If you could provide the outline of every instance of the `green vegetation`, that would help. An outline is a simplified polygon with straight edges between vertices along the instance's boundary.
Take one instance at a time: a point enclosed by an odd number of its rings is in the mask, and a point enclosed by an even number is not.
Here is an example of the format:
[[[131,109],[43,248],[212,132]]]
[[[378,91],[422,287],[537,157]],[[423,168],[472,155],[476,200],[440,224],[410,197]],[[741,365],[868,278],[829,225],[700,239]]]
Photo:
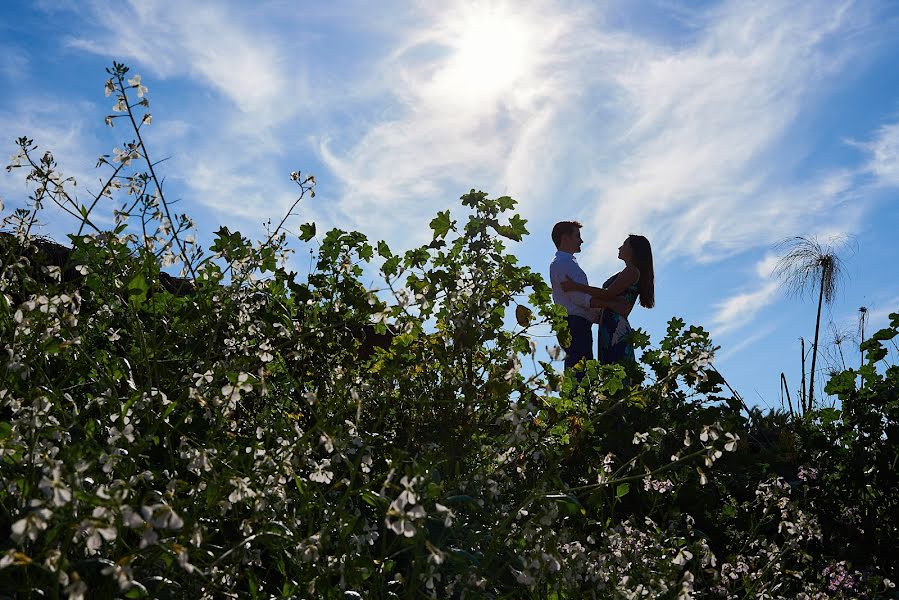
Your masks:
[[[283,267],[289,240],[282,223],[261,243],[222,227],[207,255],[188,239],[189,218],[171,213],[153,172],[135,169],[152,163],[140,137],[106,164],[112,173],[99,196],[80,204],[56,174],[53,158],[22,138],[19,165],[33,186],[34,206],[6,218],[13,235],[0,236],[0,337],[4,351],[0,389],[0,595],[23,597],[290,598],[747,598],[895,597],[899,436],[899,367],[884,362],[899,330],[899,314],[865,342],[866,364],[833,376],[824,391],[840,399],[842,410],[812,408],[799,418],[747,409],[711,365],[714,347],[706,332],[675,318],[656,345],[637,331],[643,359],[633,370],[591,363],[581,384],[563,376],[557,364],[538,360],[535,334],[551,329],[565,337],[564,319],[542,278],[507,253],[504,242],[528,234],[512,199],[473,191],[463,196],[464,220],[442,211],[431,223],[431,243],[400,253],[357,232],[333,230],[321,236],[314,270],[303,280]],[[46,201],[57,202],[83,222],[61,264],[29,232]],[[146,89],[116,64],[107,87],[137,135],[146,122],[128,95]],[[102,232],[91,224],[92,208],[107,195],[123,203],[116,229]],[[363,266],[380,270],[384,286],[374,291],[362,284]],[[172,282],[159,265],[179,264],[191,281]],[[315,224],[304,224],[299,244],[315,240]],[[303,198],[315,182],[295,174]]]

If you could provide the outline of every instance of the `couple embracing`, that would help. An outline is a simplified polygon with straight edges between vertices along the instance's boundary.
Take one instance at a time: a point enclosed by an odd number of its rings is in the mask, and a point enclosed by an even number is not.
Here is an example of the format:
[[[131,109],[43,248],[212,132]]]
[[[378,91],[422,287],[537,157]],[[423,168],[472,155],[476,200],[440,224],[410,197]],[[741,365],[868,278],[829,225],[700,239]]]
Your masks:
[[[573,256],[581,250],[582,240],[580,232],[582,225],[575,221],[561,221],[554,226],[551,235],[557,251],[550,268],[553,301],[566,309],[568,325],[571,335],[571,343],[566,349],[565,368],[570,369],[583,360],[593,360],[593,346],[592,324],[598,323],[597,359],[603,364],[633,362],[635,358],[628,317],[638,299],[642,307],[650,308],[654,307],[654,276],[651,246],[645,236],[629,235],[619,249],[618,256],[625,264],[623,269],[606,280],[600,288],[590,286],[586,275]]]

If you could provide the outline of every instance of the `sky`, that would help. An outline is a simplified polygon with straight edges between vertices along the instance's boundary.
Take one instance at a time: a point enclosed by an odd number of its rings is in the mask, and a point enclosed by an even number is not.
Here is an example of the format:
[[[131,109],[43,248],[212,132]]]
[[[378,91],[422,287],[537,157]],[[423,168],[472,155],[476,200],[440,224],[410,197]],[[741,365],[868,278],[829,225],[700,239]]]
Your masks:
[[[889,312],[899,312],[899,101],[899,4],[891,0],[741,1],[606,0],[506,1],[203,1],[7,0],[0,7],[0,159],[16,153],[15,140],[24,134],[55,155],[64,173],[76,177],[80,195],[99,190],[96,158],[129,140],[126,128],[103,125],[113,103],[103,95],[106,68],[115,60],[127,64],[147,87],[153,121],[143,132],[165,181],[166,194],[195,219],[204,244],[221,224],[261,238],[264,220],[278,221],[298,195],[289,173],[315,174],[316,198],[304,200],[292,225],[315,220],[320,234],[330,228],[354,229],[404,250],[429,239],[428,221],[441,209],[462,215],[459,197],[471,188],[514,197],[532,235],[511,248],[520,261],[547,276],[554,251],[549,232],[558,220],[578,219],[585,243],[578,260],[596,285],[621,268],[616,249],[630,232],[647,236],[654,247],[657,307],[633,310],[630,321],[658,340],[674,315],[708,329],[719,347],[714,364],[751,406],[781,408],[780,373],[784,373],[795,400],[801,372],[799,338],[812,339],[815,322],[815,299],[788,296],[772,277],[779,241],[792,236],[852,239],[842,251],[847,274],[822,318],[822,372],[838,362],[833,337],[849,338],[840,347],[848,364],[857,364],[858,307],[868,307],[868,333],[886,325]],[[28,199],[21,171],[0,174],[0,195],[7,214]],[[39,232],[64,242],[69,224],[59,212],[47,211]],[[110,226],[112,206],[99,208]]]

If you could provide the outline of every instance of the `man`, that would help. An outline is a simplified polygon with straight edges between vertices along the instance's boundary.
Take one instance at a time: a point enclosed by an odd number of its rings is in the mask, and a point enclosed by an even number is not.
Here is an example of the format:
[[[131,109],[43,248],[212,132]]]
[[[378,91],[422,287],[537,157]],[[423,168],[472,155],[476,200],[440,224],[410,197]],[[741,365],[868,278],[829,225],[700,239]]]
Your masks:
[[[583,241],[580,234],[581,224],[575,221],[563,221],[555,224],[551,232],[552,239],[557,249],[555,256],[550,266],[550,277],[553,301],[566,309],[568,326],[571,336],[571,343],[566,349],[565,368],[570,369],[583,359],[593,360],[593,345],[592,326],[597,314],[597,309],[590,307],[591,296],[581,292],[564,292],[560,284],[569,277],[577,283],[588,284],[588,278],[576,261],[574,254],[580,252]]]

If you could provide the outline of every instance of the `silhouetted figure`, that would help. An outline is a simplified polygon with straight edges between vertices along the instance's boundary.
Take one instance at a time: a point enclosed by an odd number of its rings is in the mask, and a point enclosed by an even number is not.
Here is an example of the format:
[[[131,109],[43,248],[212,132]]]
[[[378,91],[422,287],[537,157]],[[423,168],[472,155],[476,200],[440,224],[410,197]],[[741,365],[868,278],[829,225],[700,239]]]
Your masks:
[[[550,266],[550,277],[553,301],[566,309],[568,326],[571,336],[570,346],[565,347],[565,368],[570,369],[583,360],[593,360],[592,341],[592,325],[598,315],[598,311],[590,306],[591,298],[589,294],[576,291],[564,291],[560,284],[568,279],[578,282],[586,286],[588,282],[587,277],[576,261],[574,254],[580,252],[583,241],[580,234],[581,224],[575,221],[563,221],[555,224],[551,233],[552,239],[557,249],[555,256]],[[584,375],[580,372],[578,380]]]
[[[651,247],[649,242],[645,237],[631,234],[619,248],[618,258],[625,262],[625,267],[618,273],[606,280],[601,288],[593,287],[573,277],[563,280],[560,285],[563,290],[570,293],[586,293],[592,297],[591,306],[603,308],[599,321],[597,352],[599,361],[604,364],[618,363],[635,360],[634,350],[630,335],[632,331],[628,317],[638,298],[641,305],[647,308],[654,307],[654,273]]]

